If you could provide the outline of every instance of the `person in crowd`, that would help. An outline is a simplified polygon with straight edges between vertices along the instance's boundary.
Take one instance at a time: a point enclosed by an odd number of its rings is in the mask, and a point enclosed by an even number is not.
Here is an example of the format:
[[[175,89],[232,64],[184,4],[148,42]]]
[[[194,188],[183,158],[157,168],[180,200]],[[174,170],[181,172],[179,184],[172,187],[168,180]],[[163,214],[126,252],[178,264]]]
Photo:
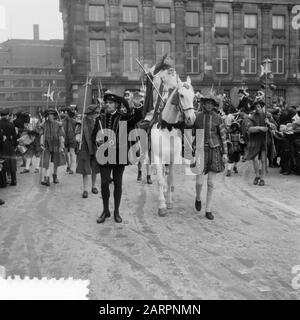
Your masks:
[[[276,129],[274,126],[266,116],[265,111],[264,95],[260,92],[257,96],[252,106],[253,112],[249,118],[248,127],[249,142],[247,149],[246,160],[252,160],[255,173],[255,178],[253,182],[254,185],[265,186],[265,177],[267,161],[267,149],[274,153],[274,144],[272,144],[272,139],[271,132],[268,128]]]
[[[132,96],[130,96],[130,92],[129,91],[125,91],[124,98],[128,102],[131,114],[132,114],[132,117],[136,111],[140,108],[143,108],[144,99],[141,95],[140,93],[132,94]],[[151,168],[150,164],[146,164],[146,170],[147,184],[151,184],[153,183],[151,177]],[[142,163],[140,160],[137,165],[138,169],[137,181],[139,182],[142,181]],[[144,150],[139,150],[138,152],[138,156],[140,156],[142,151]],[[133,144],[135,143],[134,141]]]
[[[2,109],[0,112],[1,116],[0,125],[0,129],[4,137],[3,147],[3,151],[2,156],[5,161],[2,169],[6,174],[10,174],[11,180],[11,186],[17,186],[17,174],[16,176],[17,168],[16,154],[15,150],[18,144],[16,131],[13,123],[9,121],[9,109]]]
[[[217,112],[219,106],[219,102],[215,94],[212,91],[201,98],[203,112],[202,110],[197,116],[194,125],[194,129],[204,129],[204,170],[196,176],[196,194],[195,207],[197,211],[201,211],[202,207],[201,194],[204,181],[204,176],[207,175],[206,211],[205,215],[207,219],[211,220],[215,219],[211,209],[214,184],[217,173],[224,172],[225,168],[225,164],[227,161],[227,150],[226,131],[224,123],[221,117]]]
[[[226,176],[230,178],[233,168],[233,172],[237,174],[238,172],[237,165],[240,160],[241,153],[242,149],[241,150],[241,145],[245,143],[241,135],[240,126],[238,122],[233,122],[230,127],[230,129],[228,132],[228,164]]]
[[[30,173],[30,166],[32,163],[35,167],[34,173],[39,173],[40,157],[42,151],[40,143],[40,129],[38,125],[38,119],[31,119],[30,123],[25,124],[25,128],[21,136],[18,140],[20,149],[24,149],[23,156],[25,159],[25,168],[19,173],[23,174]]]
[[[97,223],[104,223],[106,218],[110,217],[109,203],[110,193],[109,186],[112,173],[114,188],[114,218],[116,223],[121,223],[122,221],[119,210],[122,194],[122,180],[125,167],[128,163],[128,159],[125,163],[119,159],[120,154],[127,157],[128,153],[128,145],[120,144],[119,137],[124,135],[127,137],[129,132],[134,129],[137,122],[142,119],[142,108],[138,108],[134,113],[131,111],[127,101],[122,97],[112,94],[104,94],[105,109],[106,113],[99,116],[96,121],[92,136],[92,141],[100,147],[104,144],[108,145],[110,149],[114,151],[116,156],[111,162],[108,158],[106,163],[100,163],[101,186],[101,190],[103,206],[103,213],[97,218]],[[127,132],[125,131],[125,127],[120,125],[121,121],[127,121]],[[123,105],[126,109],[126,113],[121,112]],[[105,156],[108,156],[108,148],[105,151]]]
[[[297,113],[293,116],[292,121],[295,122],[300,119],[300,104],[295,107],[296,112]]]
[[[17,139],[19,139],[22,135],[25,129],[25,125],[29,123],[30,121],[30,117],[28,113],[27,112],[19,111],[15,114],[11,114],[8,120],[14,124],[17,136]],[[25,167],[26,165],[26,160],[24,156],[22,154],[22,162],[21,167]]]
[[[75,129],[76,123],[75,116],[75,112],[70,109],[72,108],[67,108],[65,111],[63,123],[65,135],[65,149],[67,165],[67,171],[69,174],[73,174],[75,170],[76,160],[76,156],[75,152],[77,145],[77,143],[75,137]]]
[[[249,94],[246,90],[241,88],[241,89],[238,90],[238,94],[240,98],[240,100],[237,109],[240,111],[242,111],[248,114],[250,113],[250,107]]]
[[[43,158],[42,165],[43,170],[42,175],[45,179],[40,183],[46,186],[50,186],[50,163],[53,163],[53,183],[58,185],[59,181],[57,175],[58,167],[66,164],[64,152],[64,133],[63,124],[55,119],[58,112],[54,109],[49,108],[45,113],[46,120],[41,126],[41,138],[42,157]]]
[[[92,140],[92,135],[95,124],[95,119],[99,116],[100,112],[100,107],[95,104],[89,105],[81,122],[77,122],[75,129],[76,140],[79,146],[77,157],[77,164],[76,173],[81,174],[83,181],[83,189],[82,198],[88,198],[88,184],[89,176],[91,176],[91,180],[92,184],[91,191],[94,194],[98,194],[98,190],[96,187],[97,174],[101,173],[100,172],[100,168],[96,160],[95,156],[97,148],[95,144]]]
[[[4,148],[4,140],[7,138],[3,136],[2,130],[0,127],[0,188],[5,188],[7,185],[7,179],[6,174],[3,169],[4,168],[4,164],[5,160],[3,156],[3,150],[4,152],[3,146]],[[5,203],[1,198],[0,200],[0,205],[6,204]]]

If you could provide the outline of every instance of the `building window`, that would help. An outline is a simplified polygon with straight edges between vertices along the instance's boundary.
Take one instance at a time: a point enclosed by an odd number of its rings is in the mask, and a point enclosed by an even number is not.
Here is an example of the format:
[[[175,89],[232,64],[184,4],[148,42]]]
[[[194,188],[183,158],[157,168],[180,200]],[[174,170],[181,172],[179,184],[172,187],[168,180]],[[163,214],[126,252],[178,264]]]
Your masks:
[[[199,25],[199,13],[197,12],[186,12],[185,20],[187,28],[188,27],[199,27],[200,23]]]
[[[280,45],[275,45],[277,46],[273,46],[272,51],[272,72],[275,74],[284,74],[284,50],[285,50],[284,46]]]
[[[272,18],[272,29],[277,30],[284,30],[284,18],[286,18],[282,15],[273,15]]]
[[[244,17],[244,28],[247,29],[257,29],[257,15],[255,14],[245,14]]]
[[[228,73],[228,45],[217,45],[217,53],[216,58],[217,66],[216,73],[219,74],[224,74]]]
[[[244,49],[245,62],[244,69],[245,74],[256,74],[257,72],[257,47],[253,45],[246,45]]]
[[[227,13],[216,13],[215,20],[215,26],[217,27],[224,28],[228,28],[229,24],[229,14]]]
[[[161,24],[170,24],[170,9],[168,8],[161,8],[157,7],[156,10],[156,23]]]
[[[42,81],[40,80],[33,80],[33,87],[38,87],[38,88],[42,87]]]
[[[186,69],[187,73],[199,73],[199,45],[197,44],[187,44],[186,57]]]
[[[90,5],[89,8],[89,21],[101,21],[101,22],[105,21],[105,13],[104,6],[100,5]]]
[[[106,72],[106,49],[105,40],[90,40],[90,56],[91,68],[91,72],[96,73],[102,72]]]
[[[123,9],[123,22],[133,23],[137,23],[138,21],[138,8],[136,7],[124,6]]]
[[[31,80],[17,79],[19,80],[14,80],[13,85],[13,87],[20,87],[25,88],[25,87],[29,88],[27,87],[32,87],[32,85]]]
[[[30,95],[30,100],[37,101],[42,101],[43,99],[42,94],[38,92],[32,92]]]
[[[138,66],[135,59],[139,57],[139,42],[137,41],[124,41],[124,72],[130,72],[130,73],[134,72],[138,72]]]
[[[167,53],[169,56],[171,52],[171,47],[170,42],[166,41],[157,41],[156,44],[156,61],[158,62],[163,56],[163,55]]]
[[[56,81],[57,87],[64,87],[65,85],[65,81],[63,80],[58,80]]]

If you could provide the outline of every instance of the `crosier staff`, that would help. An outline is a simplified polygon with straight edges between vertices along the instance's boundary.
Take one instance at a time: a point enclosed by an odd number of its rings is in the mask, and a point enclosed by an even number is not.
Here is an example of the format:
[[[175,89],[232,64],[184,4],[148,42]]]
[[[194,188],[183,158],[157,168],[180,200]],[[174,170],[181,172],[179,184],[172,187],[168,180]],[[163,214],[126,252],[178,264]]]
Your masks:
[[[42,182],[43,174],[43,164],[44,160],[45,146],[46,126],[46,116],[45,118],[44,126],[43,130],[43,134],[41,138],[42,142],[41,145],[42,149],[41,160],[40,159],[41,163],[40,178],[40,183]],[[48,89],[48,93],[43,96],[46,96],[47,99],[46,104],[46,110],[48,110],[49,106],[49,101],[50,97],[52,100],[53,96],[53,93],[50,92],[51,87],[49,83]]]

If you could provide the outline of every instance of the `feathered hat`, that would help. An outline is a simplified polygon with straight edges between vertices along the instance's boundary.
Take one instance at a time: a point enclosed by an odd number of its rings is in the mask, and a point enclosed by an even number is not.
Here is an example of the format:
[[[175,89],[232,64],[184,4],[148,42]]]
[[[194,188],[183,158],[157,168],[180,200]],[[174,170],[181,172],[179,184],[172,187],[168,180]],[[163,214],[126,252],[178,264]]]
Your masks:
[[[216,106],[219,106],[220,102],[221,102],[219,98],[213,88],[213,85],[212,88],[206,93],[204,93],[200,99],[200,101],[209,101],[207,100],[213,101]]]

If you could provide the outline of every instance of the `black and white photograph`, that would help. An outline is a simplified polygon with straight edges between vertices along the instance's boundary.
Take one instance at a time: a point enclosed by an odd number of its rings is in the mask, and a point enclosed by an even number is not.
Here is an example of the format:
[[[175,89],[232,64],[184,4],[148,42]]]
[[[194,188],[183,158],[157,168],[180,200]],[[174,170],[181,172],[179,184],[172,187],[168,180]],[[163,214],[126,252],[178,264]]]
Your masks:
[[[199,300],[300,300],[300,0],[0,0],[0,300],[118,300],[169,301],[169,305],[147,306],[140,310],[105,303],[99,304],[98,315],[131,317],[139,315],[196,315],[200,313]]]

